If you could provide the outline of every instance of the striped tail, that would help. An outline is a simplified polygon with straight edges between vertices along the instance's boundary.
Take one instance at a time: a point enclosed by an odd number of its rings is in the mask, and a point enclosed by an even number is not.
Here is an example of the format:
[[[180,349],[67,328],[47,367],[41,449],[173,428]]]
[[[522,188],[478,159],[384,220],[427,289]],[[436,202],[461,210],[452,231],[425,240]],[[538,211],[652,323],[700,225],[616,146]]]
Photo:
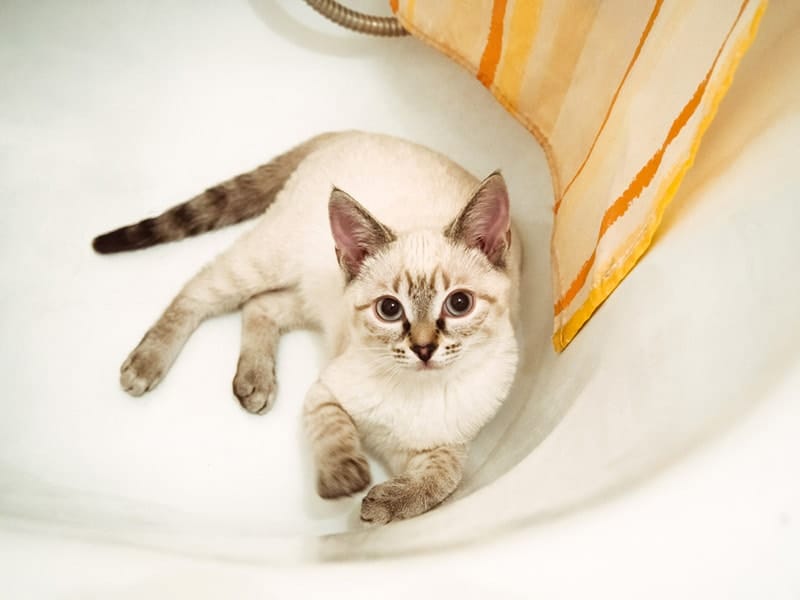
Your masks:
[[[156,217],[145,219],[135,224],[124,226],[94,238],[92,246],[101,255],[145,248],[165,242],[175,241],[236,223],[262,214],[272,203],[290,176],[309,153],[337,134],[327,133],[313,138],[252,171],[210,188],[185,202],[173,207]]]

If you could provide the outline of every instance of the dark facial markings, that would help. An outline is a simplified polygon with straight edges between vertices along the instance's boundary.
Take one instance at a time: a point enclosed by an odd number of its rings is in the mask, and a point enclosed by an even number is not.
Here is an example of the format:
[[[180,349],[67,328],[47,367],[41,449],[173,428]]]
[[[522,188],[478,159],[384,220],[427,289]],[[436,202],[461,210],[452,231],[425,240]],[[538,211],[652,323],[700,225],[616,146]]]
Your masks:
[[[461,345],[460,341],[455,343],[444,346],[444,357],[455,355],[461,350]]]
[[[398,272],[381,286],[388,292],[388,296],[382,296],[368,304],[355,305],[357,311],[367,310],[386,298],[401,299],[407,310],[395,319],[383,319],[383,325],[368,320],[365,324],[372,338],[386,344],[390,355],[395,361],[405,364],[420,361],[426,363],[439,357],[448,364],[457,358],[463,351],[462,342],[483,329],[488,311],[486,305],[497,305],[498,297],[465,289],[451,289],[451,285],[459,286],[459,281],[452,279],[441,265],[436,265],[432,271],[417,273],[408,269]],[[484,307],[474,306],[477,299],[486,300]],[[434,306],[435,298],[445,296],[440,305]],[[463,298],[450,299],[454,294],[462,293]],[[448,309],[446,303],[449,299],[453,306]],[[459,318],[474,313],[469,319]]]
[[[454,318],[449,320],[448,323],[451,335],[454,335],[460,337],[467,337],[477,332],[482,327],[489,312],[486,309],[481,311],[473,311],[474,316],[465,323],[460,319]]]
[[[436,293],[435,284],[432,280],[428,281],[423,275],[415,278],[406,270],[404,273],[408,286],[408,295],[410,299],[414,316],[418,320],[424,320],[427,316],[430,310],[431,304]]]
[[[377,339],[384,343],[393,343],[403,338],[404,334],[396,331],[392,328],[382,327],[374,324],[368,320],[365,323],[367,331]]]

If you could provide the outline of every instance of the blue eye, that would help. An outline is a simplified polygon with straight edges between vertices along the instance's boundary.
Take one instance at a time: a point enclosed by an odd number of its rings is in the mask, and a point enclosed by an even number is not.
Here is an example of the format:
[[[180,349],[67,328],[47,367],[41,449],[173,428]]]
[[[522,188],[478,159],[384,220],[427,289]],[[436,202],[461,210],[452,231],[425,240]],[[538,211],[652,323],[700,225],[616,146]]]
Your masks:
[[[389,322],[398,321],[403,315],[403,307],[399,300],[390,296],[385,296],[378,299],[375,306],[376,313],[380,319]]]
[[[472,294],[463,290],[459,290],[450,294],[444,302],[445,311],[451,316],[458,317],[464,316],[471,311],[474,303]]]

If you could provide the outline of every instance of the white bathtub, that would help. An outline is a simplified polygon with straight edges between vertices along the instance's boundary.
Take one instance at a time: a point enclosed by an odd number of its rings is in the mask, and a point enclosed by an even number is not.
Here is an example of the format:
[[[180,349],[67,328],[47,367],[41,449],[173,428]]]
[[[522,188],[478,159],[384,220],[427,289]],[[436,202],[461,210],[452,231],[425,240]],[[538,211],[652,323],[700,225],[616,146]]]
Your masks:
[[[414,39],[384,40],[358,37],[329,26],[298,1],[47,2],[9,1],[0,10],[0,142],[2,363],[3,411],[0,421],[0,580],[7,598],[306,597],[500,597],[797,598],[800,594],[800,233],[800,174],[796,155],[800,129],[800,22],[792,0],[775,0],[652,249],[562,355],[552,351],[548,250],[552,200],[545,159],[531,137],[466,72]],[[509,181],[516,218],[525,232],[524,361],[511,399],[474,445],[467,480],[452,500],[423,517],[368,530],[357,525],[358,499],[328,502],[317,499],[299,422],[301,399],[321,360],[313,335],[295,332],[282,341],[278,362],[279,398],[272,412],[259,418],[241,411],[229,388],[238,354],[239,316],[231,315],[203,324],[160,387],[142,399],[129,398],[117,386],[118,365],[187,277],[239,235],[248,225],[128,255],[100,258],[89,249],[94,234],[149,216],[320,131],[348,128],[382,131],[413,139],[445,152],[480,176],[500,166]],[[360,7],[386,10],[380,0]]]

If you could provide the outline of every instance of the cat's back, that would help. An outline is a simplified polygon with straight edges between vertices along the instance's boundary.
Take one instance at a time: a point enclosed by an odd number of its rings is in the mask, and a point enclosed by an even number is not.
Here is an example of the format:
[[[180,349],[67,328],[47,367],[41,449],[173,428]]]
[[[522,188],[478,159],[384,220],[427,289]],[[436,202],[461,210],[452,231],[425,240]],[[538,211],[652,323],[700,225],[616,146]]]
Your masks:
[[[302,211],[308,225],[327,228],[327,203],[334,186],[346,192],[364,206],[380,221],[399,233],[420,228],[442,229],[453,219],[469,198],[470,193],[478,182],[476,178],[450,159],[430,149],[392,136],[353,131],[339,133],[328,138],[301,163],[286,185],[279,202],[292,212]]]

